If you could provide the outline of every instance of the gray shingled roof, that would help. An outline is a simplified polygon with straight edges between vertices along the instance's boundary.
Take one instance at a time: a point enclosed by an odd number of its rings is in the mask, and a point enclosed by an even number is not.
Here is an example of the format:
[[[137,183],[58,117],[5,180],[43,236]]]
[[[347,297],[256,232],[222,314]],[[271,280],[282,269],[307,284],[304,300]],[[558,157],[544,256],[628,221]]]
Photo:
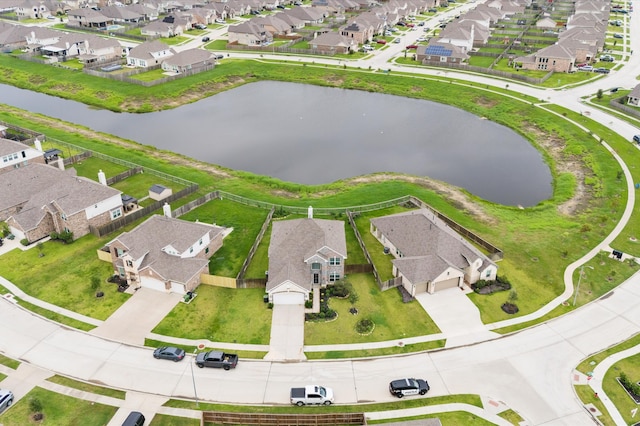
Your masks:
[[[0,181],[0,211],[25,203],[32,197],[40,192],[45,190],[58,180],[64,180],[74,178],[76,174],[75,169],[71,168],[64,172],[54,167],[42,164],[32,163],[25,167],[21,167],[2,174]]]
[[[134,259],[144,258],[139,270],[150,268],[167,280],[183,283],[187,281],[202,269],[209,261],[201,258],[181,258],[179,254],[182,254],[207,234],[212,238],[223,232],[225,228],[198,222],[191,222],[159,215],[154,215],[132,230],[124,233],[117,237],[111,244],[116,240],[127,247],[127,253]],[[178,252],[177,256],[166,252],[173,249]]]
[[[37,192],[33,193],[20,212],[12,216],[24,230],[35,229],[45,216],[45,209],[55,213],[71,216],[122,192],[83,177],[74,176],[58,171],[60,173],[53,180],[42,184]],[[33,164],[20,169],[26,169],[39,164]],[[52,166],[42,166],[55,170]],[[14,174],[10,172],[2,176]]]
[[[269,278],[267,283],[266,290],[270,290],[288,279],[292,281],[301,287],[311,291],[311,284],[309,268],[305,261],[318,252],[327,248],[338,253],[346,258],[346,240],[344,228],[344,222],[340,221],[319,219],[307,219],[286,220],[273,223],[270,243],[268,251],[269,261]],[[330,252],[324,251],[324,256],[328,256]]]
[[[426,208],[393,215],[372,219],[372,223],[404,256],[409,258],[435,256],[441,260],[428,259],[431,266],[422,267],[412,266],[416,273],[426,273],[431,267],[442,261],[451,266],[462,270],[469,266],[469,262],[479,258],[490,264],[494,264],[485,255],[453,230]],[[404,261],[397,264],[398,266],[410,263]]]
[[[165,61],[166,65],[181,66],[185,66],[203,63],[207,61],[214,61],[214,54],[206,50],[194,48],[182,51],[177,53],[170,58]]]

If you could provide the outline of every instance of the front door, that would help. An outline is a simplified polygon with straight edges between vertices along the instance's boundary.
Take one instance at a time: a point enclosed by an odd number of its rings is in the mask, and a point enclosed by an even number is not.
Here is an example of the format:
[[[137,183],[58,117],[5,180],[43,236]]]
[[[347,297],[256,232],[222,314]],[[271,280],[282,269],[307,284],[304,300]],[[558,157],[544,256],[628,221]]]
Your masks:
[[[313,276],[313,282],[314,284],[318,284],[319,282],[319,275],[318,273],[314,273]]]

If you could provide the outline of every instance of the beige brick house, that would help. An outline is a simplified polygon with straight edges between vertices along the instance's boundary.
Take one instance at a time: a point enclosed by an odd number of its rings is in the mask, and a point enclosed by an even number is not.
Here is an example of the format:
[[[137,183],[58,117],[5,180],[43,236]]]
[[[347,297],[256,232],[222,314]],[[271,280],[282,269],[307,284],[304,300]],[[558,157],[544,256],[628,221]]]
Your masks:
[[[115,274],[125,279],[130,286],[151,288],[156,290],[183,294],[194,290],[200,283],[200,275],[208,273],[209,259],[222,245],[227,229],[218,226],[197,222],[191,222],[160,215],[154,215],[132,230],[122,234],[107,244]]]
[[[75,169],[61,170],[52,166],[34,163],[3,174],[0,180],[0,220],[6,220],[16,235],[31,242],[37,241],[48,236],[53,232],[61,233],[65,231],[72,231],[75,239],[82,237],[90,232],[90,226],[102,226],[123,215],[121,192],[117,190],[83,177],[76,176]]]

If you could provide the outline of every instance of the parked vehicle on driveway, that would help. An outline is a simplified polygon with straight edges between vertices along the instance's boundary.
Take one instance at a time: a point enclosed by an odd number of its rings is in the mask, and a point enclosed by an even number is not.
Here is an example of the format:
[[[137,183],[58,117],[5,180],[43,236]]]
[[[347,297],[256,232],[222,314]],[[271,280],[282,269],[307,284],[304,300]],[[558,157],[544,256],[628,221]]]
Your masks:
[[[593,71],[593,66],[588,65],[585,65],[583,66],[578,67],[579,72],[580,71],[585,71],[589,72]]]
[[[4,389],[0,389],[0,413],[1,413],[6,409],[12,405],[14,400],[14,396],[12,392],[10,390]]]
[[[407,50],[412,49],[417,49],[418,47],[418,45],[412,44],[411,45],[407,45],[406,48]]]
[[[406,378],[392,381],[389,385],[389,390],[391,394],[399,398],[408,395],[424,395],[428,392],[430,388],[426,380],[411,378]]]
[[[315,404],[313,405],[331,405],[334,401],[333,389],[315,385],[309,385],[299,388],[291,388],[290,398],[291,404],[299,406]]]
[[[610,70],[606,68],[600,67],[601,68],[597,68],[593,69],[593,72],[605,74],[609,74],[610,72]]]
[[[623,39],[624,37],[623,35],[619,33],[615,33],[613,36],[614,38],[619,39]]]
[[[218,368],[222,368],[225,370],[229,370],[236,367],[238,362],[238,354],[228,354],[221,351],[211,351],[198,353],[195,361],[196,365],[201,368],[205,367]]]
[[[603,55],[599,57],[600,61],[609,62],[614,62],[615,58],[613,56],[609,55]]]
[[[159,359],[166,359],[171,360],[175,362],[181,361],[185,356],[185,351],[182,349],[174,347],[160,347],[155,350],[153,354],[154,358]]]

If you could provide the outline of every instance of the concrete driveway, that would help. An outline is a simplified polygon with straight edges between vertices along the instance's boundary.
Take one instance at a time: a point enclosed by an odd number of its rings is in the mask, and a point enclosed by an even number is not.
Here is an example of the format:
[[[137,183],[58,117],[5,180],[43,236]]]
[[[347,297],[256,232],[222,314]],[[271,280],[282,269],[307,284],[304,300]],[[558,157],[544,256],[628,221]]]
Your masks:
[[[497,333],[488,331],[486,326],[482,323],[479,310],[466,295],[470,290],[461,291],[458,287],[439,291],[433,294],[422,293],[415,296],[418,301],[440,329],[447,337],[445,347],[452,347],[465,345],[500,337]]]
[[[305,309],[303,304],[275,304],[273,307],[270,346],[269,352],[263,359],[273,361],[299,361],[306,360],[303,350],[304,340],[304,326],[305,318],[304,311]]]
[[[143,345],[145,338],[153,329],[176,305],[181,300],[182,296],[176,293],[166,293],[146,288],[141,288],[102,324],[89,333],[128,344]]]

